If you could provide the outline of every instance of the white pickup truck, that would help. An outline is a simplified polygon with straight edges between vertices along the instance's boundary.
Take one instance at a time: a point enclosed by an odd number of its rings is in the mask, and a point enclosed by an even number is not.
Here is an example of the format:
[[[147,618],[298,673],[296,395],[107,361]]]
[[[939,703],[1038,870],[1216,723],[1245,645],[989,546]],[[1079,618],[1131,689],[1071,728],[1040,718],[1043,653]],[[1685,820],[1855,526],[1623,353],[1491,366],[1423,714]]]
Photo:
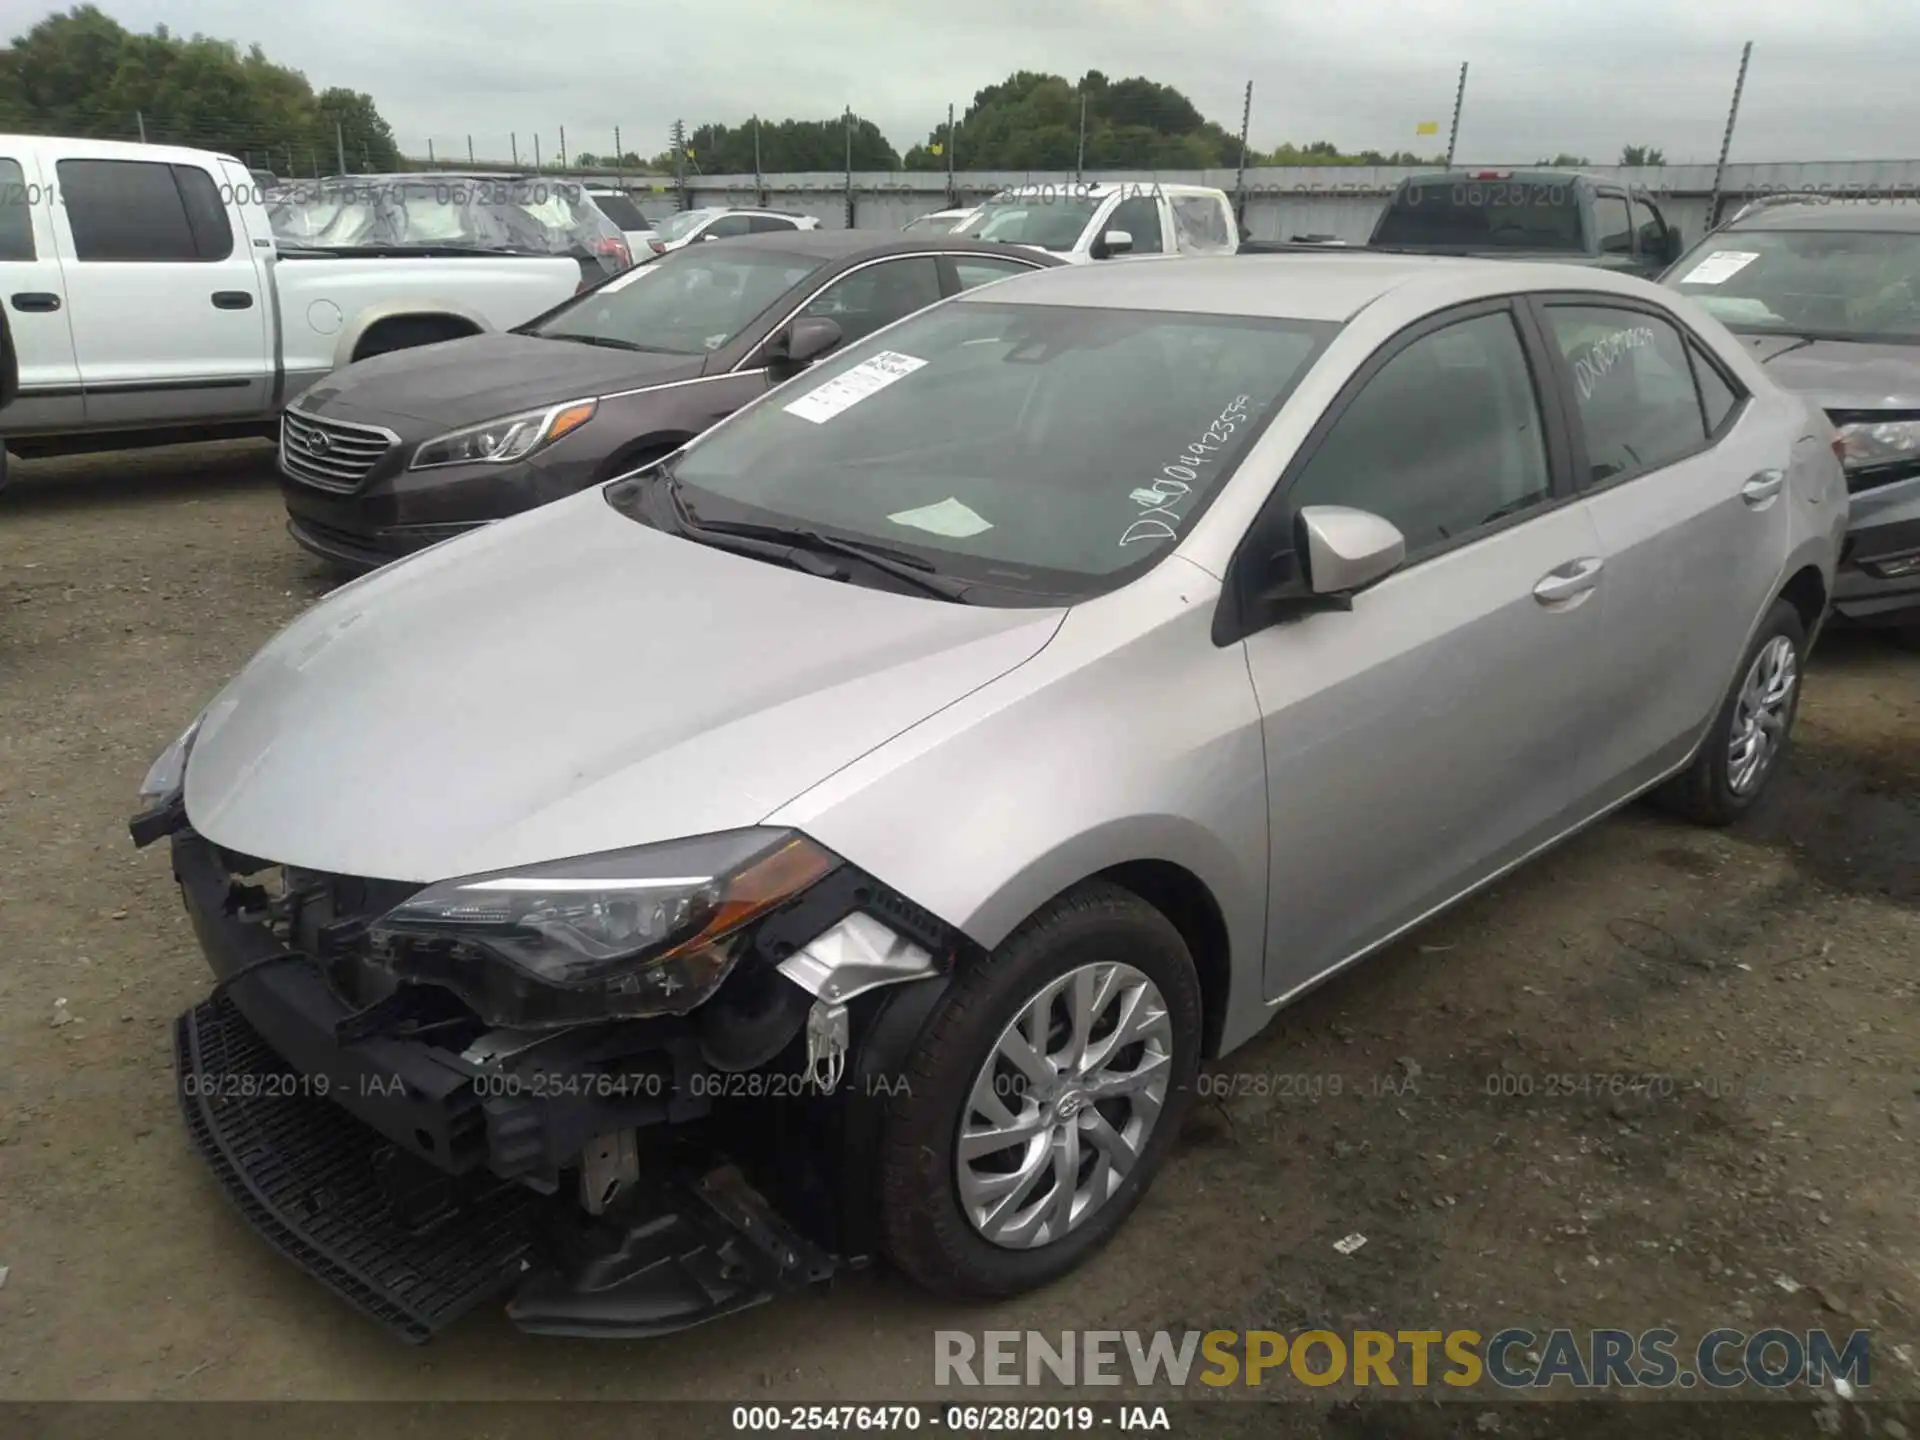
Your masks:
[[[1218,188],[1148,181],[1088,182],[1026,184],[1001,191],[972,212],[952,233],[974,239],[1010,243],[1048,251],[1072,263],[1127,257],[1235,254],[1238,249],[1238,228],[1230,198]]]
[[[512,327],[558,304],[599,274],[567,255],[499,254],[440,247],[348,257],[277,242],[254,175],[235,157],[192,149],[94,140],[0,135],[0,294],[17,354],[18,392],[0,420],[0,484],[7,450],[23,457],[275,432],[280,408],[309,385],[349,362],[386,350]]]

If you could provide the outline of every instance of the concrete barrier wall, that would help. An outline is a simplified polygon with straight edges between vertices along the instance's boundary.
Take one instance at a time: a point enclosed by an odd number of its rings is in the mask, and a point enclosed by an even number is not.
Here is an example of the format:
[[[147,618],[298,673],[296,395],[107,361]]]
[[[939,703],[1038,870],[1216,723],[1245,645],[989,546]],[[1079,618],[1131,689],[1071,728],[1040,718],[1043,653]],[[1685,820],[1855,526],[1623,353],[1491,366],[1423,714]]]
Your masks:
[[[825,227],[845,228],[850,210],[857,228],[895,231],[914,217],[958,203],[972,203],[1010,185],[1056,186],[1065,194],[1076,182],[1072,172],[967,172],[950,177],[940,172],[812,173],[687,177],[684,196],[688,205],[769,205],[817,216]],[[1428,171],[1404,167],[1261,167],[1245,172],[1245,222],[1255,238],[1279,240],[1306,233],[1327,234],[1358,243],[1366,239],[1387,196],[1403,177]],[[1723,216],[1739,201],[1770,193],[1806,191],[1831,197],[1836,203],[1890,203],[1920,198],[1920,160],[1729,165],[1721,187]],[[1715,168],[1710,164],[1640,168],[1590,167],[1586,173],[1643,186],[1688,239],[1697,238],[1706,224]],[[1206,184],[1236,194],[1235,170],[1087,172],[1087,181]],[[681,198],[672,178],[648,177],[624,182],[659,205],[677,206]]]

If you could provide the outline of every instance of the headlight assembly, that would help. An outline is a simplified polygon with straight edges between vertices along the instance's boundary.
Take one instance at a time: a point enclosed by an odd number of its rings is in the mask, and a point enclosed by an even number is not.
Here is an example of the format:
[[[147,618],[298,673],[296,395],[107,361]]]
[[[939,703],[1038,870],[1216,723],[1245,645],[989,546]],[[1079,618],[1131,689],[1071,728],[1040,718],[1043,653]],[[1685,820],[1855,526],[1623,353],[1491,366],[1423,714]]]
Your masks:
[[[192,746],[205,718],[204,710],[152,763],[138,788],[134,814],[128,825],[136,848],[143,848],[172,830],[179,817],[173,812],[183,803],[185,771]]]
[[[400,979],[437,984],[456,992],[490,1025],[540,1029],[610,1018],[686,1012],[703,1003],[718,987],[742,954],[745,928],[840,866],[840,859],[794,831],[754,828],[450,880],[431,885],[381,917],[369,930],[373,949]]]
[[[1850,471],[1920,458],[1920,420],[1893,421],[1850,423],[1840,427],[1838,433],[1844,467]]]
[[[506,416],[449,432],[419,445],[408,468],[415,470],[468,463],[510,463],[524,458],[536,450],[554,442],[593,418],[598,402],[590,398]]]

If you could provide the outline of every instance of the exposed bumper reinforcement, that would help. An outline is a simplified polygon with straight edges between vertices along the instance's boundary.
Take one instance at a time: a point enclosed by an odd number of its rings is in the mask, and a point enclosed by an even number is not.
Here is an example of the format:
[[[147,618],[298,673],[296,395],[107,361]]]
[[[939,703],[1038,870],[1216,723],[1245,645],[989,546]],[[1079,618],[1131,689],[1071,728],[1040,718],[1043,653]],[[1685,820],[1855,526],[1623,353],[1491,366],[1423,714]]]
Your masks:
[[[416,1163],[332,1101],[314,1093],[309,1081],[280,1060],[225,997],[204,1002],[181,1015],[174,1025],[179,1092],[189,1134],[231,1202],[262,1237],[356,1308],[411,1343],[422,1343],[474,1306],[511,1288],[536,1262],[535,1250],[554,1202],[516,1184],[481,1176],[466,1184],[447,1176],[411,1193],[396,1167]]]
[[[667,1334],[764,1303],[780,1293],[826,1280],[837,1262],[782,1220],[732,1165],[722,1163],[701,1175],[648,1177],[606,1215],[590,1222],[566,1202],[481,1173],[453,1177],[432,1170],[332,1101],[273,1051],[229,1000],[220,996],[183,1013],[174,1025],[180,1096],[189,1134],[231,1202],[261,1237],[360,1311],[410,1343],[423,1343],[476,1305],[518,1287],[507,1313],[521,1329],[542,1334],[633,1338]]]

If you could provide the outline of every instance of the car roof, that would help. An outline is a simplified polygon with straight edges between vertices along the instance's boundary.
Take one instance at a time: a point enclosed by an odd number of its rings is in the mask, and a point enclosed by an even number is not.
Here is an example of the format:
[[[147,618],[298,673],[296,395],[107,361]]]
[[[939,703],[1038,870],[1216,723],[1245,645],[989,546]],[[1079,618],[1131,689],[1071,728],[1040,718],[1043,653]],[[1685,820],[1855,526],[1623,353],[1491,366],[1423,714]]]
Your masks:
[[[725,239],[716,244],[832,261],[889,254],[937,253],[974,253],[1015,258],[1044,268],[1064,265],[1060,257],[999,242],[978,241],[956,236],[913,237],[896,230],[821,229],[762,233]],[[692,253],[705,253],[706,246],[698,246]]]
[[[1903,233],[1920,233],[1920,204],[1898,200],[1875,201],[1843,198],[1827,201],[1787,202],[1769,204],[1723,227],[1721,233],[1753,231],[1800,231],[1804,230]]]
[[[1017,285],[961,294],[957,301],[1146,310],[1343,322],[1393,290],[1429,288],[1463,300],[1527,290],[1605,290],[1642,298],[1657,296],[1670,304],[1673,296],[1637,279],[1583,266],[1438,256],[1324,252],[1313,254],[1257,254],[1160,260],[1146,258],[1062,266],[1020,279]]]

